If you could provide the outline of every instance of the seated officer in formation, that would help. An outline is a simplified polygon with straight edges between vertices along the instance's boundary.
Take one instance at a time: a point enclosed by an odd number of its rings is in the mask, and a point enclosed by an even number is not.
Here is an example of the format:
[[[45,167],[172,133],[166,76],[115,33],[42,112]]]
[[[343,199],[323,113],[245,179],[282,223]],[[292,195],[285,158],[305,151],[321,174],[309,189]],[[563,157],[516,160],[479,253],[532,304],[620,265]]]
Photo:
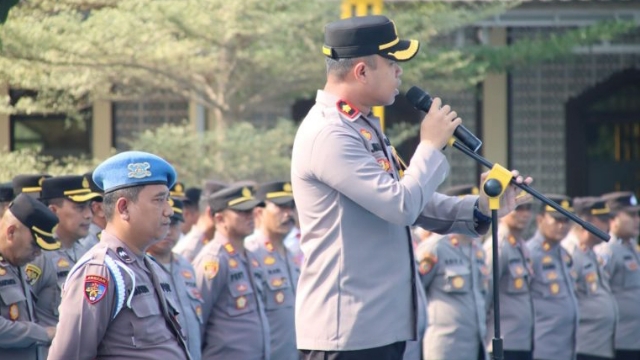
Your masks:
[[[101,241],[83,256],[70,272],[63,289],[60,310],[60,321],[49,354],[49,360],[77,360],[101,358],[120,359],[189,359],[188,352],[181,328],[176,319],[177,305],[171,303],[172,288],[166,275],[159,265],[145,255],[146,249],[154,243],[165,238],[170,226],[173,211],[169,203],[169,189],[175,181],[176,173],[172,166],[161,158],[149,153],[131,151],[118,154],[106,160],[97,167],[93,174],[94,181],[104,190],[104,209],[108,223],[101,237]]]
[[[572,256],[574,270],[576,274],[577,289],[576,293],[579,309],[579,321],[577,333],[577,360],[614,359],[614,334],[617,317],[617,306],[609,285],[609,278],[602,267],[603,261],[593,251],[594,246],[602,242],[602,240],[579,225],[575,223],[571,231],[561,244]],[[576,214],[582,219],[592,224],[605,233],[609,232],[609,224],[610,210],[603,199],[592,197],[574,198],[573,205]]]
[[[630,192],[616,192],[602,195],[611,211],[610,228],[611,240],[596,247],[596,253],[603,258],[605,271],[609,274],[611,290],[617,302],[619,317],[615,333],[615,342],[616,360],[640,360],[640,307],[639,303],[640,295],[640,250],[637,243],[640,232],[640,206],[634,194]]]
[[[0,217],[3,215],[10,202],[14,199],[12,183],[8,182],[10,183],[6,183],[0,184]]]
[[[257,257],[243,247],[244,238],[254,231],[253,209],[262,203],[256,199],[248,186],[232,185],[211,195],[209,199],[209,208],[215,220],[216,231],[213,239],[202,250],[193,263],[196,274],[196,282],[204,301],[202,313],[204,322],[202,330],[203,338],[202,355],[204,359],[229,360],[270,360],[270,350],[269,324],[265,314],[263,280],[266,276]]]
[[[101,232],[106,226],[107,221],[104,212],[102,204],[103,200],[103,192],[93,180],[93,173],[90,172],[83,175],[89,182],[91,192],[100,194],[101,195],[90,200],[91,211],[93,215],[88,235],[78,241],[84,248],[85,252],[89,250],[99,242],[99,237]]]
[[[534,274],[531,287],[535,318],[534,325],[534,359],[555,360],[570,360],[576,358],[576,334],[578,322],[578,307],[575,292],[575,275],[572,271],[572,260],[570,255],[560,244],[570,230],[569,219],[551,207],[543,204],[536,218],[538,231],[527,243],[531,258]],[[554,194],[546,196],[551,200],[559,204],[568,211],[573,212],[572,203],[568,197]]]
[[[47,326],[55,326],[58,322],[58,307],[60,303],[62,285],[71,269],[77,262],[80,256],[84,254],[84,249],[77,241],[87,235],[91,221],[92,215],[90,208],[90,200],[101,196],[99,194],[91,192],[87,178],[82,176],[59,176],[45,179],[42,183],[41,200],[59,218],[59,224],[56,229],[56,237],[61,245],[60,249],[43,253],[26,266],[29,284],[33,287],[33,292],[37,299],[35,310],[40,323]]]
[[[489,271],[485,264],[485,253],[478,239],[458,234],[429,237],[418,246],[416,253],[420,260],[419,267],[422,282],[425,288],[428,301],[427,314],[428,324],[423,343],[423,356],[425,360],[456,359],[469,359],[488,360],[484,344],[486,329],[486,298],[489,285]],[[478,195],[478,188],[472,185],[463,185],[451,188],[443,193],[450,196]]]
[[[209,205],[209,200],[210,195],[226,187],[226,184],[213,180],[207,180],[204,184],[204,189],[201,194],[199,205],[200,211],[200,216],[195,224],[187,234],[182,237],[173,249],[174,252],[183,256],[188,260],[192,262],[197,256],[205,245],[213,238],[215,230],[215,223],[214,216]]]
[[[0,359],[30,360],[45,359],[40,354],[39,346],[48,346],[55,335],[55,327],[48,327],[35,323],[34,304],[23,267],[26,263],[33,260],[42,250],[49,251],[59,248],[60,244],[54,239],[53,233],[58,221],[54,214],[44,205],[26,194],[21,194],[9,205],[7,210],[0,219]]]
[[[12,182],[14,197],[21,193],[24,193],[34,198],[39,199],[40,197],[42,188],[41,187],[44,180],[51,177],[51,175],[45,174],[23,174],[15,176],[12,180]]]
[[[288,360],[295,360],[300,358],[296,345],[294,313],[295,295],[299,274],[299,267],[296,265],[293,254],[285,247],[284,240],[294,225],[294,216],[295,206],[290,182],[270,182],[259,185],[256,195],[257,199],[264,201],[264,207],[257,207],[254,213],[257,225],[255,233],[245,240],[246,248],[254,254],[262,264],[266,276],[263,280],[266,313],[269,323],[271,339],[271,359]]]
[[[173,253],[172,249],[180,237],[183,218],[183,202],[176,198],[169,198],[173,211],[169,233],[164,239],[148,248],[147,253],[166,271],[172,287],[175,291],[174,297],[179,307],[178,319],[184,331],[192,360],[201,360],[201,340],[200,327],[202,323],[202,299],[196,286],[194,270],[190,262],[180,255]]]
[[[518,205],[515,210],[500,219],[498,231],[498,244],[499,262],[498,269],[501,336],[503,340],[504,360],[532,360],[533,342],[534,316],[530,284],[533,274],[528,249],[522,236],[532,217],[532,201]],[[495,334],[493,304],[493,287],[490,287],[488,301],[487,328],[486,345],[492,352],[492,340]],[[489,270],[493,269],[492,245],[493,241],[490,237],[484,244],[484,248],[487,255],[486,263]]]

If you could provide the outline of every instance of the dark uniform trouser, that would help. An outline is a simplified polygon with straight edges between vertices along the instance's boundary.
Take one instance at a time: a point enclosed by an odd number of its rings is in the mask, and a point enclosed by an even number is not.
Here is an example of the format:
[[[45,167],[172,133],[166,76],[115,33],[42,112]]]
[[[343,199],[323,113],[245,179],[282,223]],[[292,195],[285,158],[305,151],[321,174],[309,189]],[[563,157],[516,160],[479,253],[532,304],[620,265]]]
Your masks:
[[[590,355],[582,354],[577,354],[577,360],[611,360],[611,358],[602,357]]]
[[[615,360],[640,360],[640,350],[616,350],[615,353]]]
[[[533,360],[533,356],[531,351],[514,351],[504,350],[504,360]]]
[[[308,350],[301,350],[302,355],[304,360],[370,360],[374,359],[379,360],[402,360],[406,344],[405,342],[396,342],[396,343],[376,348],[350,351],[330,351]]]

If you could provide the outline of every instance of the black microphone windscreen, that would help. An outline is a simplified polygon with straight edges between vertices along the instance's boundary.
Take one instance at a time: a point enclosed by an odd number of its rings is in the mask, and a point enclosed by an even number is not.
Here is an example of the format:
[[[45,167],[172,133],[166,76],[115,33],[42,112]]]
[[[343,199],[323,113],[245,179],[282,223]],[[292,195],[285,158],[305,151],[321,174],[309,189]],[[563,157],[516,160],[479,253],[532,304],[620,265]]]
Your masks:
[[[428,112],[431,106],[432,100],[431,96],[426,92],[419,88],[413,85],[406,94],[406,98],[416,109]]]

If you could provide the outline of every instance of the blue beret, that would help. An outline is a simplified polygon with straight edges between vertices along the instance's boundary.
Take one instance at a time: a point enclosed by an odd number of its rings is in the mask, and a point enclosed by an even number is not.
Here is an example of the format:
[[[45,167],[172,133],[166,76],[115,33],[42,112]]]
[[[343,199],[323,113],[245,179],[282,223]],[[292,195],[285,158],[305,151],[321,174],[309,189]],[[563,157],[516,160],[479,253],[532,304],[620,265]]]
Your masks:
[[[176,172],[172,165],[165,160],[158,156],[150,153],[137,151],[126,151],[118,154],[109,158],[100,164],[93,172],[93,181],[106,193],[125,188],[144,185],[159,184],[163,184],[170,188],[176,183]]]

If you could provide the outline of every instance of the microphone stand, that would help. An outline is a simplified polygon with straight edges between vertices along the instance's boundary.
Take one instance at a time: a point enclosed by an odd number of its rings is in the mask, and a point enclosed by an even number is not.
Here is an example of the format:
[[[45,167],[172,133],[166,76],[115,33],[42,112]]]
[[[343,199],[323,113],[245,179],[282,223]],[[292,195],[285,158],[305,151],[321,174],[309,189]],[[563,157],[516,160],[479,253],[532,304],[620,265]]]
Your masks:
[[[597,228],[590,223],[583,220],[546,197],[534,189],[523,183],[518,184],[509,170],[498,164],[494,164],[476,153],[464,145],[459,143],[455,138],[450,138],[449,145],[459,150],[486,167],[491,169],[483,185],[483,189],[489,198],[489,207],[491,211],[492,235],[493,277],[494,336],[492,340],[493,352],[491,357],[495,360],[504,360],[503,340],[500,333],[499,279],[498,280],[499,266],[498,241],[498,211],[500,207],[500,197],[504,192],[510,183],[528,193],[545,204],[551,207],[592,233],[605,241],[609,240],[610,236]]]

